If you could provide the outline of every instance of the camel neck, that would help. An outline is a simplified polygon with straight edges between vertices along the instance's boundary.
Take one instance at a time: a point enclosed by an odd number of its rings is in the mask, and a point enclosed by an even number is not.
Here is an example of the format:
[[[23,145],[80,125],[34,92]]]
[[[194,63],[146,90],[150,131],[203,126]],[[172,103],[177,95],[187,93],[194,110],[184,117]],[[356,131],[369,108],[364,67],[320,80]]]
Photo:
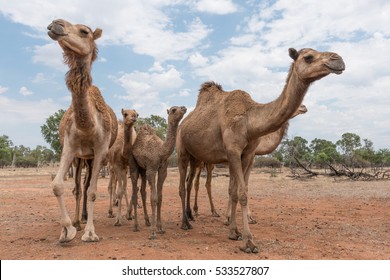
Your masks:
[[[132,125],[128,125],[124,124],[124,143],[122,155],[125,159],[129,159],[130,152],[131,154],[132,152],[133,145],[132,141],[133,135],[135,133],[134,126]]]
[[[90,97],[88,92],[92,84],[92,78],[90,74],[91,67],[90,63],[83,61],[72,61],[72,58],[68,58],[68,64],[70,65],[70,69],[66,76],[66,83],[68,88],[71,92],[72,96],[72,104],[75,115],[75,123],[78,129],[85,130],[92,129],[94,125],[92,114],[90,110]]]
[[[168,123],[168,125],[166,139],[162,147],[162,156],[164,159],[168,159],[170,155],[171,155],[173,151],[175,146],[178,123]]]
[[[261,139],[260,143],[256,149],[255,154],[258,155],[265,155],[270,153],[274,151],[280,143],[287,131],[288,129],[289,123],[287,120],[287,122],[283,124],[281,128],[274,132],[261,137]]]
[[[259,137],[277,130],[285,123],[287,122],[296,111],[301,104],[310,84],[303,81],[297,76],[294,70],[294,63],[290,69],[285,86],[280,96],[275,100],[267,104],[259,104],[255,105],[248,116],[254,120],[250,123],[254,124],[251,131],[254,137]]]

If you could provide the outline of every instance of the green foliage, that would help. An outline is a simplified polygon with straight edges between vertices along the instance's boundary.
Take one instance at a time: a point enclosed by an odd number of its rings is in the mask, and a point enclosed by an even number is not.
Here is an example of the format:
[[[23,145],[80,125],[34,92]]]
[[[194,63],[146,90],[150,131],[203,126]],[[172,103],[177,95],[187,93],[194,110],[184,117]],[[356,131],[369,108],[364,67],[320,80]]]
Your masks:
[[[310,148],[312,152],[312,155],[313,163],[322,167],[329,163],[334,163],[339,161],[340,159],[340,155],[335,144],[330,141],[316,138],[311,141]]]
[[[62,118],[65,112],[65,110],[61,109],[55,113],[47,118],[45,123],[41,127],[41,131],[42,135],[45,140],[55,152],[55,156],[58,158],[60,157],[62,148],[60,143],[59,134],[59,125]]]
[[[138,131],[139,127],[145,124],[147,124],[154,128],[156,131],[157,136],[161,138],[163,141],[166,137],[167,129],[167,123],[165,119],[159,116],[155,115],[151,115],[150,117],[146,118],[139,118],[135,127],[136,131]]]
[[[5,135],[1,135],[3,136],[0,136],[0,167],[11,165],[12,161],[13,151],[13,144],[9,137]]]
[[[279,168],[283,165],[282,164],[276,157],[270,156],[257,156],[255,157],[254,166],[256,168],[261,168],[265,167],[274,168]]]

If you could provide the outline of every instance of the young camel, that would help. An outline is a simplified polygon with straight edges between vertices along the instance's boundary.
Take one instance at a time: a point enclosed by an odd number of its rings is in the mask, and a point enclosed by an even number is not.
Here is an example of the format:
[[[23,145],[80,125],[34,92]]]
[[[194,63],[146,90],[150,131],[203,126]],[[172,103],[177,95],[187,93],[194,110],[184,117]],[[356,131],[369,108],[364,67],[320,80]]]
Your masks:
[[[99,241],[99,237],[96,235],[93,221],[94,203],[96,199],[97,181],[102,161],[106,156],[109,149],[116,139],[118,126],[116,117],[113,111],[105,102],[98,88],[92,85],[91,69],[93,61],[97,58],[97,49],[95,40],[101,37],[102,30],[97,28],[94,32],[87,26],[78,24],[74,25],[62,19],[53,21],[48,27],[48,36],[58,42],[64,53],[64,62],[71,68],[66,75],[66,84],[72,95],[72,103],[64,115],[60,125],[60,135],[63,139],[63,147],[59,170],[52,183],[53,192],[57,198],[61,213],[61,225],[62,229],[59,240],[61,242],[69,242],[76,236],[76,229],[72,224],[65,206],[64,193],[64,176],[74,158],[93,159],[93,164],[91,168],[91,181],[87,192],[88,200],[87,208],[88,216],[84,234],[81,239],[85,241]]]
[[[133,188],[132,197],[132,203],[134,210],[134,230],[138,232],[139,228],[137,213],[137,196],[138,191],[137,184],[138,178],[140,174],[142,179],[141,192],[144,206],[145,218],[146,223],[148,223],[148,216],[146,211],[145,202],[145,195],[146,179],[151,187],[151,194],[150,199],[152,211],[151,227],[149,237],[151,239],[156,239],[156,232],[161,233],[165,233],[162,227],[161,218],[162,194],[163,184],[167,176],[168,158],[172,153],[175,146],[177,129],[180,121],[183,117],[187,110],[185,106],[179,107],[175,106],[167,110],[168,116],[168,125],[165,143],[156,135],[154,129],[147,125],[141,127],[138,133],[132,149],[132,154],[129,158],[130,171]],[[156,174],[157,176],[157,190],[156,187]]]
[[[195,197],[194,204],[193,208],[195,215],[198,215],[198,199],[199,183],[201,171],[204,166],[206,167],[207,174],[205,186],[206,188],[210,204],[211,211],[213,217],[219,217],[219,215],[215,209],[212,197],[211,191],[212,171],[214,168],[213,164],[203,164],[199,165],[194,172],[190,166],[190,173],[195,172],[194,177],[195,175],[194,189],[195,187]],[[289,124],[289,120],[280,128],[276,131],[269,134],[261,137],[260,142],[257,147],[255,151],[255,155],[264,155],[272,153],[278,146],[287,132]],[[187,214],[190,220],[193,220],[193,218],[190,206],[191,188],[187,187]],[[301,114],[305,114],[307,111],[306,105],[301,104],[297,110],[291,117],[291,119]],[[230,220],[230,210],[231,204],[229,199],[229,202],[226,213],[227,221],[224,223],[228,225]],[[248,208],[248,215],[249,223],[253,224],[257,222],[251,215],[249,207]]]
[[[108,189],[110,197],[108,216],[113,218],[113,213],[112,209],[114,196],[118,202],[118,210],[115,223],[115,226],[122,226],[122,217],[121,212],[122,198],[124,194],[127,207],[129,209],[129,203],[127,195],[127,178],[128,160],[127,156],[128,152],[124,153],[125,137],[134,143],[136,135],[134,128],[135,123],[138,117],[138,113],[134,110],[126,110],[122,109],[123,123],[118,121],[118,134],[115,142],[108,152],[108,161],[111,171]],[[129,217],[129,213],[127,213],[128,219]]]
[[[231,218],[229,238],[235,240],[242,239],[243,244],[240,249],[249,253],[257,253],[258,249],[253,240],[248,221],[248,184],[251,166],[258,145],[261,137],[277,130],[289,119],[302,103],[304,96],[312,83],[332,73],[341,74],[345,67],[343,60],[339,55],[329,52],[321,52],[311,49],[303,49],[298,52],[291,48],[288,53],[293,60],[284,89],[278,99],[266,104],[256,103],[247,92],[239,90],[224,92],[220,86],[212,82],[202,84],[195,109],[185,118],[178,129],[177,142],[178,165],[180,176],[179,191],[182,203],[182,229],[188,229],[192,228],[186,212],[186,179],[187,169],[189,162],[194,168],[202,162],[214,164],[228,162],[231,181],[229,185],[229,194],[232,201]],[[236,210],[238,201],[241,205],[244,231],[242,235],[238,230],[236,220]],[[188,186],[192,186],[193,176],[191,175],[188,181]]]

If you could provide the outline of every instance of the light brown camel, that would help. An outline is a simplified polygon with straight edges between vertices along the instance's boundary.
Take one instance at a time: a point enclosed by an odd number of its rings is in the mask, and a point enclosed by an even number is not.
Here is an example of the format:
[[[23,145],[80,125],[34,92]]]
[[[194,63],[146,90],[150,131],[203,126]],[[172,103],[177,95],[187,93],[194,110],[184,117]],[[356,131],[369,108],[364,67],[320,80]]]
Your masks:
[[[272,153],[278,146],[287,132],[289,124],[289,120],[280,128],[276,131],[261,137],[260,142],[257,147],[255,151],[255,155],[264,155]],[[195,192],[195,197],[193,209],[196,216],[198,213],[198,202],[197,204],[198,197],[199,185],[201,170],[205,167],[207,172],[206,183],[205,185],[207,192],[210,204],[211,211],[213,217],[219,217],[219,215],[215,209],[213,202],[211,191],[212,171],[214,168],[214,164],[205,164],[203,163],[195,169],[195,180],[194,184]],[[187,214],[190,220],[193,220],[193,218],[190,206],[191,189],[188,186],[187,191]],[[291,117],[291,119],[301,114],[305,114],[307,111],[306,105],[301,104],[297,110]],[[231,207],[230,200],[229,201],[226,214],[227,220],[224,224],[229,224],[230,218],[230,205]],[[251,216],[249,206],[248,209],[248,215],[249,223],[256,223],[255,219]],[[193,172],[190,168],[190,173]]]
[[[128,151],[124,153],[125,146],[125,138],[134,143],[136,135],[134,128],[135,123],[138,117],[138,113],[134,110],[126,110],[122,109],[123,122],[118,122],[118,134],[115,143],[109,150],[107,159],[110,167],[110,177],[108,189],[110,197],[108,216],[114,218],[112,209],[114,197],[118,203],[118,210],[115,223],[115,226],[122,226],[122,217],[121,212],[122,198],[124,194],[127,207],[129,209],[129,203],[127,195],[127,187]]]
[[[229,187],[229,194],[232,200],[231,220],[229,238],[235,240],[242,238],[243,242],[242,251],[257,253],[258,249],[253,240],[248,221],[248,184],[251,164],[261,137],[277,130],[289,119],[302,103],[304,97],[308,89],[313,82],[322,78],[331,73],[341,74],[345,67],[343,60],[339,55],[329,52],[320,52],[308,48],[297,51],[291,47],[289,54],[293,61],[289,71],[285,86],[280,96],[275,100],[266,104],[255,103],[248,93],[240,90],[236,90],[229,92],[223,91],[222,87],[212,82],[204,83],[201,88],[195,109],[185,118],[178,129],[177,142],[178,165],[180,174],[179,191],[182,203],[182,229],[188,229],[192,228],[186,212],[186,178],[187,168],[189,163],[195,167],[202,162],[214,164],[228,162],[230,175],[232,182]],[[237,201],[241,205],[243,220],[243,235],[238,230],[236,220]],[[189,175],[188,186],[192,186],[193,174]]]
[[[132,196],[134,212],[134,230],[139,230],[137,214],[137,195],[138,191],[137,184],[138,178],[140,173],[142,178],[141,193],[145,195],[146,179],[151,187],[151,192],[150,199],[152,211],[151,227],[149,237],[151,239],[156,239],[156,232],[161,233],[165,233],[162,227],[161,218],[162,192],[163,184],[167,175],[168,159],[174,150],[176,139],[177,129],[180,121],[183,117],[187,110],[185,106],[179,107],[175,106],[167,110],[168,116],[168,125],[166,139],[164,143],[155,133],[154,129],[147,125],[141,127],[139,131],[133,146],[132,155],[129,160],[131,177],[133,188]],[[145,219],[147,219],[147,214],[145,204],[144,205]],[[143,204],[146,198],[142,195]],[[156,186],[156,174],[157,176],[157,189]]]
[[[69,242],[76,236],[76,229],[72,224],[65,206],[64,195],[65,184],[63,179],[73,158],[93,159],[90,186],[87,193],[88,199],[87,209],[88,217],[84,235],[82,237],[82,241],[98,241],[93,222],[94,204],[96,199],[97,183],[98,176],[102,161],[106,157],[108,150],[113,144],[116,138],[118,126],[116,117],[113,111],[105,102],[98,88],[92,85],[91,68],[93,62],[97,56],[97,49],[95,40],[101,37],[102,30],[97,28],[94,32],[87,26],[78,24],[74,25],[62,19],[57,19],[48,26],[48,34],[53,40],[57,41],[63,50],[64,62],[71,68],[66,75],[66,84],[72,95],[72,103],[64,115],[60,125],[60,136],[63,140],[63,147],[59,169],[52,183],[53,191],[58,200],[61,213],[61,225],[62,229],[59,242]]]

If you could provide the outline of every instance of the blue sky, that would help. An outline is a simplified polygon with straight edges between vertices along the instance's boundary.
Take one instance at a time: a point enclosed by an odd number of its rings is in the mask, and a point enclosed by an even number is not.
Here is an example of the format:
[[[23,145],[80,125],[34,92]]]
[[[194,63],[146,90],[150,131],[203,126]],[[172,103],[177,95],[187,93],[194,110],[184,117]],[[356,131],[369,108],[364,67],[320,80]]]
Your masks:
[[[47,36],[46,27],[53,19],[62,18],[74,23],[86,24],[93,29],[98,27],[103,29],[103,36],[97,41],[100,56],[93,66],[93,81],[102,91],[107,103],[111,106],[119,118],[121,108],[135,108],[143,118],[155,114],[165,117],[167,108],[174,105],[185,105],[191,110],[195,104],[200,84],[208,80],[213,80],[221,84],[225,90],[241,89],[249,92],[256,101],[264,103],[275,99],[282,90],[291,60],[288,55],[288,48],[310,47],[322,51],[335,51],[345,59],[346,70],[341,76],[331,75],[313,84],[304,100],[309,112],[291,121],[288,137],[301,136],[309,140],[320,138],[336,142],[344,132],[353,132],[374,142],[375,149],[390,148],[390,65],[389,61],[390,39],[390,1],[348,1],[344,0],[316,1],[289,1],[177,0],[90,1],[74,0],[65,1],[27,0],[10,1],[0,0],[0,107],[0,135],[8,135],[15,145],[25,145],[33,148],[37,145],[46,145],[39,130],[46,118],[58,110],[69,108],[70,94],[66,88],[64,78],[67,68],[62,62],[61,48]]]

